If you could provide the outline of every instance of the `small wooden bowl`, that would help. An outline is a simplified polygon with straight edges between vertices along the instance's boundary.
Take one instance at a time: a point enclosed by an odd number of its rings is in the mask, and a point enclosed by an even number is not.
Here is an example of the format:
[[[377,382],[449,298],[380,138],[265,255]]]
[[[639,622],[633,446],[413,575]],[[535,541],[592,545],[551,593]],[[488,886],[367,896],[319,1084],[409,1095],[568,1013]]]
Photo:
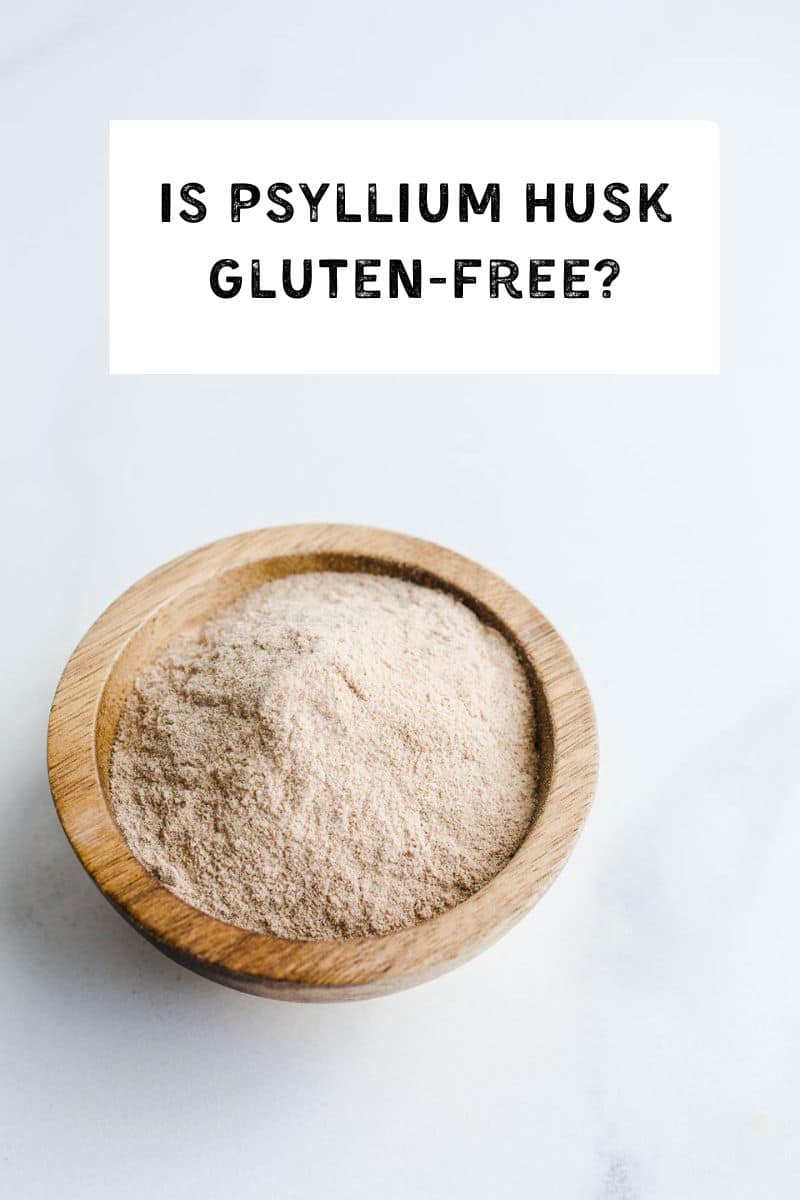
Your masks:
[[[400,534],[355,526],[301,525],[252,532],[221,540],[163,566],[134,585],[101,615],[72,654],[55,693],[49,724],[48,761],[51,790],[65,832],[85,868],[106,897],[135,928],[170,957],[212,979],[237,989],[277,998],[308,1001],[358,999],[386,993],[427,980],[471,957],[509,929],[539,898],[563,866],[584,821],[595,789],[597,762],[595,722],[586,685],[564,642],[531,603],[506,583],[469,560],[441,547]],[[290,574],[324,570],[387,573],[443,589],[460,598],[513,643],[530,679],[535,712],[539,775],[536,811],[529,833],[508,865],[478,893],[433,919],[385,936],[327,941],[294,941],[242,930],[198,911],[169,892],[133,857],[112,815],[109,800],[109,763],[117,724],[132,680],[179,634],[197,626],[256,584]]]

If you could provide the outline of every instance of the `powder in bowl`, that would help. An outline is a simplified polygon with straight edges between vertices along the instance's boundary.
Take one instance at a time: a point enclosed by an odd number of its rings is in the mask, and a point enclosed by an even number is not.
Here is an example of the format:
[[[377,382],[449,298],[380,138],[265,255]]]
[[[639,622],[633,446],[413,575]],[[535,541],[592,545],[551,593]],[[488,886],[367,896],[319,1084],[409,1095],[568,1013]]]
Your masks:
[[[316,572],[290,576],[259,586],[196,632],[173,643],[133,682],[122,713],[111,757],[110,788],[113,812],[132,853],[166,886],[194,907],[243,928],[295,939],[336,938],[384,934],[437,915],[471,895],[498,873],[513,855],[533,821],[536,767],[532,700],[525,673],[508,641],[452,595],[402,579],[359,573]]]

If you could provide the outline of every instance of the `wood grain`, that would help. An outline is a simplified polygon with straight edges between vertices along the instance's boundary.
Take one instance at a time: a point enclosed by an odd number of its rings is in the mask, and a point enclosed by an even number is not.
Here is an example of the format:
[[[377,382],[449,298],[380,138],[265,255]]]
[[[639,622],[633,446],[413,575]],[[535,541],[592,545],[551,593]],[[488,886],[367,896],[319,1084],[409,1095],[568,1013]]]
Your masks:
[[[476,563],[441,547],[400,534],[357,526],[299,525],[252,532],[224,539],[168,563],[129,588],[92,626],[69,659],[53,700],[48,737],[48,763],[52,795],[65,832],[83,865],[108,900],[149,940],[177,961],[228,986],[270,997],[312,1001],[366,998],[417,984],[459,964],[498,938],[535,904],[563,866],[585,819],[595,789],[597,753],[594,716],[586,685],[567,647],[549,623],[526,598]],[[117,722],[132,680],[177,633],[200,623],[252,586],[269,579],[310,570],[367,571],[401,576],[455,593],[512,642],[525,666],[534,696],[540,769],[535,817],[528,835],[506,868],[478,893],[447,912],[414,927],[381,937],[299,942],[241,930],[195,910],[168,891],[132,856],[113,818],[108,800],[109,761]]]

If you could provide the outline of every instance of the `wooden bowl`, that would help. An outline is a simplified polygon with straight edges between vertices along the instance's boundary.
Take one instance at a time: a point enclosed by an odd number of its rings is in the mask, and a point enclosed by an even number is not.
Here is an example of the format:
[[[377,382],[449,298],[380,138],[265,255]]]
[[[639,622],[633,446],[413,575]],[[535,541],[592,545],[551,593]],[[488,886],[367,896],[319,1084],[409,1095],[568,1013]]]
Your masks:
[[[131,587],[99,617],[72,654],[58,686],[51,711],[48,738],[48,764],[52,794],[63,827],[80,860],[103,894],[135,928],[166,954],[195,971],[234,988],[276,998],[314,1001],[366,998],[413,985],[454,967],[497,939],[534,905],[561,869],[585,820],[596,783],[597,753],[593,710],[584,681],[564,642],[530,602],[497,577],[459,554],[407,536],[357,526],[299,525],[252,532],[219,541],[166,564]],[[529,677],[534,702],[539,770],[535,816],[528,834],[509,864],[480,891],[448,911],[411,928],[383,936],[325,941],[295,941],[243,930],[198,911],[169,892],[133,857],[112,815],[109,800],[109,762],[117,725],[131,682],[176,635],[200,624],[254,585],[289,574],[322,570],[386,573],[443,589],[457,596],[513,643]]]

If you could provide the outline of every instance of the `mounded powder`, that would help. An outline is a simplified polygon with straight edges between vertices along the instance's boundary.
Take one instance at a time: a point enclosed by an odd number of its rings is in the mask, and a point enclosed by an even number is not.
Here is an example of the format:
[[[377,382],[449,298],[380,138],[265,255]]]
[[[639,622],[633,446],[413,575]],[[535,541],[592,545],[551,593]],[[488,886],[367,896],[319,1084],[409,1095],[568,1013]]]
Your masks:
[[[111,759],[111,800],[117,820],[135,856],[171,890],[195,907],[243,928],[302,939],[375,935],[407,927],[448,909],[486,884],[512,857],[532,821],[535,790],[533,715],[527,678],[510,644],[458,600],[442,592],[392,577],[323,571],[291,576],[261,585],[194,634],[176,641],[134,681],[121,717]]]

